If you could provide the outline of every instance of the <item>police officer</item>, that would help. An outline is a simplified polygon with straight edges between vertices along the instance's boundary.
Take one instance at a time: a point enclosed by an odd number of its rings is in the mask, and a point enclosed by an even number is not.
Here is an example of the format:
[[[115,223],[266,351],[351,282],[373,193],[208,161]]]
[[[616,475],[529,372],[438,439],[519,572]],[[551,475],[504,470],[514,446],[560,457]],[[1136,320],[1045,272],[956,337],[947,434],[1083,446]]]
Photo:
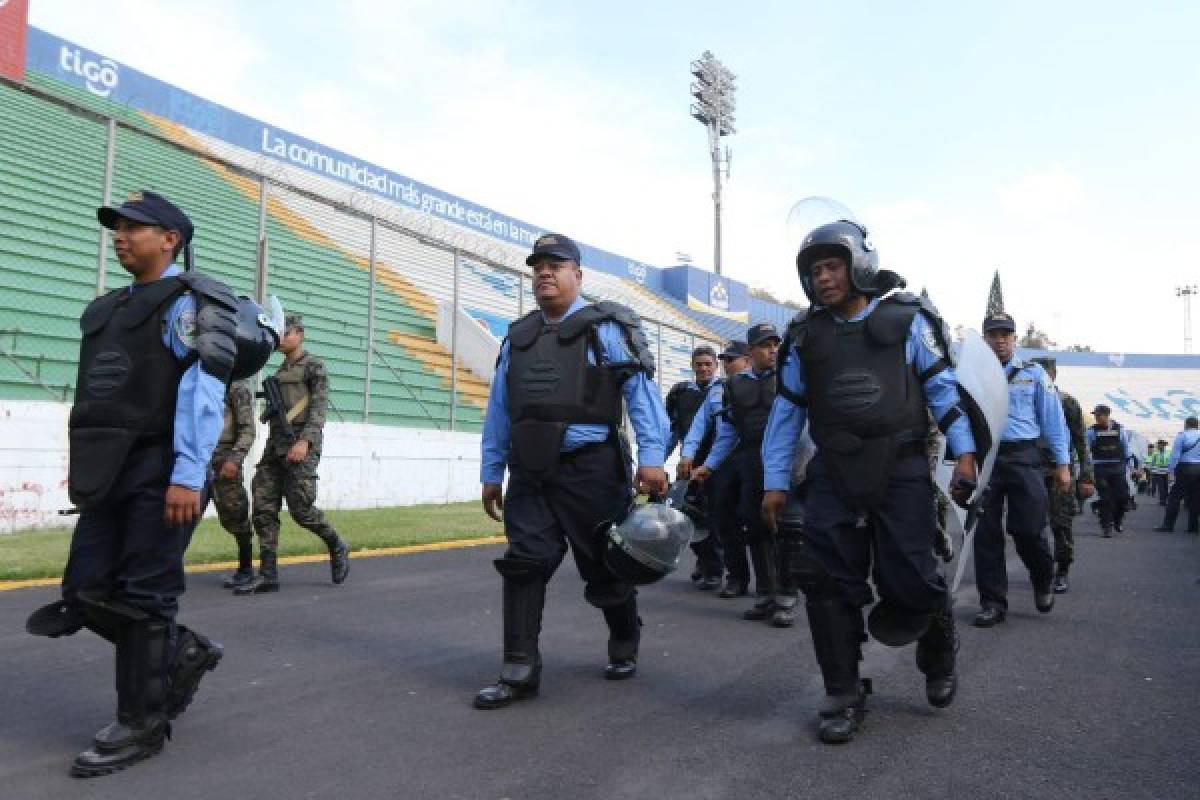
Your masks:
[[[1011,316],[1001,311],[989,315],[983,322],[984,337],[1005,370],[1009,392],[1009,411],[991,478],[990,493],[974,538],[974,562],[981,607],[973,622],[976,627],[992,627],[1006,619],[1008,578],[1006,569],[1004,526],[1009,534],[1033,584],[1035,604],[1039,612],[1048,613],[1054,606],[1054,559],[1043,532],[1049,498],[1041,472],[1042,458],[1038,446],[1039,438],[1045,442],[1054,465],[1054,483],[1060,491],[1069,491],[1072,485],[1066,425],[1058,395],[1048,375],[1039,364],[1024,361],[1015,355],[1016,341],[1015,324]]]
[[[181,252],[189,252],[194,227],[186,214],[160,194],[140,190],[119,207],[101,207],[96,213],[101,224],[112,230],[115,254],[134,282],[91,301],[80,320],[82,336],[76,394],[69,421],[69,495],[80,511],[62,583],[62,600],[35,611],[27,623],[28,632],[55,637],[74,633],[85,626],[116,645],[117,719],[96,733],[91,747],[76,758],[71,773],[79,778],[110,774],[161,751],[171,731],[171,721],[189,706],[202,676],[222,659],[222,647],[175,621],[185,584],[183,556],[205,501],[206,472],[221,426],[225,382],[251,374],[262,366],[279,338],[258,329],[252,307],[249,329],[243,329],[242,305],[223,283],[174,264]]]
[[[664,495],[668,486],[663,464],[669,425],[661,397],[653,381],[654,365],[637,315],[625,306],[609,302],[589,304],[579,296],[583,277],[578,246],[566,236],[550,233],[538,238],[526,263],[533,271],[533,292],[539,308],[513,323],[502,345],[485,420],[482,445],[482,502],[486,514],[504,523],[508,549],[494,564],[503,581],[503,663],[498,681],[477,692],[475,708],[498,709],[537,693],[542,668],[538,644],[547,583],[570,548],[585,586],[585,600],[602,611],[609,630],[607,680],[623,680],[635,675],[641,626],[634,587],[607,570],[603,561],[604,528],[627,512],[632,499],[631,461],[621,421],[625,407],[637,438],[637,490]],[[501,490],[506,466],[511,470],[506,493]]]
[[[255,423],[251,390],[243,381],[230,383],[225,396],[223,425],[212,460],[211,467],[213,476],[212,495],[221,525],[234,537],[238,551],[238,568],[223,584],[225,588],[235,588],[249,584],[254,580],[253,559],[253,532],[250,522],[250,504],[243,480],[243,463],[255,439]]]
[[[1151,487],[1151,495],[1157,497],[1161,506],[1166,506],[1168,495],[1168,469],[1170,461],[1170,457],[1167,451],[1167,440],[1159,439],[1147,459],[1147,469],[1150,475]]]
[[[1168,470],[1175,478],[1168,496],[1167,505],[1162,524],[1153,530],[1157,532],[1173,532],[1181,502],[1186,501],[1188,512],[1187,533],[1200,533],[1200,419],[1194,416],[1186,418],[1184,430],[1177,435],[1171,448]]]
[[[1058,394],[1070,440],[1073,460],[1078,466],[1078,489],[1060,490],[1057,485],[1056,465],[1053,453],[1043,440],[1038,440],[1042,459],[1043,477],[1048,493],[1048,517],[1054,541],[1055,571],[1053,589],[1057,595],[1069,590],[1069,569],[1073,562],[1074,547],[1073,534],[1073,519],[1075,515],[1076,490],[1085,498],[1093,492],[1094,478],[1088,450],[1083,417],[1080,405],[1074,397],[1056,385],[1056,360],[1052,356],[1030,359],[1043,367]]]
[[[806,471],[805,517],[798,568],[816,657],[827,694],[819,712],[819,740],[831,744],[849,742],[857,732],[871,685],[860,678],[861,643],[866,640],[862,609],[875,599],[867,578],[873,577],[880,599],[870,617],[870,631],[885,644],[896,647],[917,641],[917,666],[926,676],[926,699],[937,708],[951,704],[956,690],[955,657],[958,641],[951,612],[951,598],[930,546],[934,538],[934,497],[926,451],[929,412],[938,422],[956,459],[953,500],[964,503],[975,474],[975,444],[962,408],[943,323],[932,306],[909,294],[889,291],[905,284],[897,274],[881,270],[864,228],[855,222],[841,221],[820,226],[806,235],[796,259],[800,281],[812,305],[790,323],[780,359],[779,395],[774,402],[762,447],[765,475],[763,512],[772,526],[781,526],[790,495],[793,469],[806,421],[817,449]]]
[[[744,529],[756,580],[756,603],[742,615],[746,620],[767,620],[778,627],[789,627],[792,623],[797,596],[784,596],[780,593],[778,548],[761,512],[763,487],[762,440],[776,391],[775,361],[781,338],[771,323],[759,323],[748,329],[747,337],[750,353],[750,367],[733,376],[724,389],[727,412],[718,417],[716,438],[711,451],[701,467],[692,476],[703,481],[729,457],[738,486],[737,519]],[[782,612],[776,621],[776,609]]]
[[[305,331],[301,314],[288,314],[280,350],[286,358],[274,375],[280,385],[288,431],[279,415],[270,416],[269,436],[252,482],[253,506],[253,524],[260,544],[260,572],[251,583],[235,587],[234,594],[243,595],[279,591],[277,564],[280,526],[279,514],[284,498],[293,521],[317,535],[329,550],[332,582],[337,586],[345,582],[349,567],[349,547],[315,505],[318,478],[317,471],[323,449],[323,433],[328,405],[329,383],[324,364],[304,348]]]
[[[1114,529],[1119,533],[1123,531],[1123,518],[1131,499],[1127,473],[1132,454],[1130,450],[1127,432],[1120,424],[1111,419],[1111,407],[1100,403],[1092,410],[1096,422],[1087,430],[1087,440],[1094,467],[1099,500],[1100,519],[1103,537],[1110,538]]]
[[[680,382],[674,385],[666,396],[665,405],[671,428],[666,454],[668,458],[677,445],[682,445],[696,419],[700,416],[709,390],[721,381],[716,377],[717,355],[712,346],[702,345],[694,349],[691,358],[694,379]],[[697,559],[692,579],[699,589],[710,591],[719,587],[723,573],[723,563],[714,525],[709,522],[710,532],[706,538],[691,545]],[[702,485],[689,494],[700,508],[708,509],[708,493]],[[700,443],[706,453],[711,444],[711,435]]]
[[[708,519],[711,537],[716,535],[725,569],[725,582],[718,594],[722,599],[748,595],[749,570],[743,526],[737,514],[738,480],[732,473],[728,459],[702,485],[708,501]],[[734,376],[749,366],[749,348],[744,340],[731,340],[720,355],[724,378],[710,387],[704,404],[697,414],[681,447],[681,458],[676,472],[680,479],[689,479],[696,463],[704,464],[715,438],[717,418],[725,408],[725,384]]]

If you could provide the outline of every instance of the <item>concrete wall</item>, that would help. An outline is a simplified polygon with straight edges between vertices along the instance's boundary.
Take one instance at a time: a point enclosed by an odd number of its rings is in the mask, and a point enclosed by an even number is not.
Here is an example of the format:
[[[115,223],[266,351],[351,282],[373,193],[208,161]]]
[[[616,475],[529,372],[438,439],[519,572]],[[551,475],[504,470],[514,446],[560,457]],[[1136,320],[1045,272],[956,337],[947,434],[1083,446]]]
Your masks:
[[[318,503],[329,510],[453,502],[479,498],[480,435],[332,422],[327,425]],[[67,404],[0,401],[0,534],[28,528],[73,524],[74,517],[59,516],[58,510],[71,507],[67,494],[67,419],[69,408]],[[260,426],[256,447],[246,463],[255,464],[266,436],[266,426]]]

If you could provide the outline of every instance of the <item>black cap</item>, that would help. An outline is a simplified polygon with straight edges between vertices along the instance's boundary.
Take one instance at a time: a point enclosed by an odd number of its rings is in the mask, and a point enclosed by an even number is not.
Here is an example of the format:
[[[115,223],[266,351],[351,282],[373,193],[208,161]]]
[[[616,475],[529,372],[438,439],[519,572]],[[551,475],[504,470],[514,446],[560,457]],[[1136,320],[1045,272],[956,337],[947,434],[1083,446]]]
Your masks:
[[[747,335],[747,343],[752,347],[761,343],[771,338],[781,341],[781,337],[772,323],[759,323],[749,328]]]
[[[105,206],[96,210],[97,219],[105,228],[114,229],[119,219],[124,218],[142,224],[159,226],[167,230],[177,231],[181,235],[184,245],[191,241],[194,229],[191,221],[185,213],[160,194],[143,190],[131,193],[125,202],[119,207]]]
[[[731,360],[737,358],[745,357],[749,355],[747,342],[739,340],[731,340],[719,357],[723,360]]]
[[[1012,317],[1006,313],[1002,312],[999,312],[988,315],[983,322],[983,333],[987,333],[993,331],[1000,331],[1015,332],[1016,328],[1015,323]]]
[[[549,256],[557,259],[570,260],[578,264],[582,263],[579,249],[575,242],[568,237],[555,233],[545,233],[535,241],[532,253],[526,259],[526,266],[532,266],[536,258],[543,256]]]
[[[1111,409],[1108,405],[1104,404],[1097,404],[1094,408],[1092,412],[1094,414],[1100,414],[1111,415]]]

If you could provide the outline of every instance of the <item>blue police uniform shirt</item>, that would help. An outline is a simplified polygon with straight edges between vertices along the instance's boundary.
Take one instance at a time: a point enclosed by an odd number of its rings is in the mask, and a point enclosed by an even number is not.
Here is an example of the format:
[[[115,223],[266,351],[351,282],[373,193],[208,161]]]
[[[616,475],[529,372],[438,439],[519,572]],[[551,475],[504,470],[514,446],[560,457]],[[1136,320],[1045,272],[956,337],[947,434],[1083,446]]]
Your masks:
[[[740,442],[740,438],[729,414],[717,414],[716,435],[711,450],[703,465],[713,472],[719,467]],[[759,373],[748,367],[733,377],[744,376],[754,380],[762,380],[775,375],[776,371],[772,368]]]
[[[681,440],[672,426],[664,453],[664,457],[669,457],[676,447],[681,444]],[[686,387],[704,392],[707,400],[707,391],[719,382],[715,379],[709,382],[708,389],[701,387],[699,383],[693,379],[689,379],[686,383]],[[697,417],[693,417],[693,423],[698,416],[703,412],[703,403],[696,416]],[[684,455],[681,449],[681,457],[691,457]],[[683,437],[686,439],[687,434]]]
[[[807,420],[807,409],[799,407],[780,394],[776,396],[770,415],[762,447],[764,466],[764,489],[768,491],[787,491],[790,487],[793,464],[801,435]],[[938,344],[930,324],[919,312],[913,318],[905,344],[905,359],[919,375],[947,356]],[[935,419],[940,420],[953,409],[961,409],[954,367],[947,367],[928,378],[923,384],[927,406]],[[976,447],[965,414],[960,414],[945,432],[948,448],[958,454],[975,453]],[[806,395],[807,386],[802,363],[794,345],[779,377],[783,386],[801,397]],[[849,321],[853,322],[865,319],[877,306],[882,298],[872,298],[864,310]]]
[[[643,372],[639,371],[626,380],[621,386],[638,447],[638,464],[643,467],[661,467],[664,463],[669,424],[661,395],[654,382]],[[509,345],[507,339],[503,343],[489,398],[482,439],[481,483],[502,484],[510,450],[510,420],[507,407],[506,377],[509,358]],[[603,357],[607,363],[627,362],[633,359],[625,344],[620,324],[608,319],[595,326]],[[572,424],[565,431],[561,452],[570,452],[588,444],[606,441],[610,434],[610,426],[598,424]],[[563,315],[565,319],[589,303],[578,297]],[[589,362],[594,364],[594,354],[588,349]]]
[[[721,411],[724,402],[723,395],[724,382],[720,380],[714,380],[707,393],[704,402],[694,418],[691,426],[683,441],[680,452],[681,458],[693,459],[714,417]]]
[[[1069,437],[1060,399],[1055,386],[1041,365],[1034,362],[1025,362],[1015,355],[1010,362],[1003,364],[1009,390],[1009,413],[1001,438],[1001,442],[1007,442],[1044,439],[1054,456],[1056,465],[1070,465]]]
[[[1121,458],[1096,458],[1094,453],[1092,457],[1093,464],[1118,464],[1130,461],[1132,459],[1136,465],[1137,460],[1135,455],[1130,453],[1129,442],[1127,432],[1123,425],[1119,432],[1119,438],[1124,456]],[[1086,432],[1086,438],[1089,451],[1092,451],[1095,445],[1096,436],[1094,427],[1089,427]]]
[[[1167,470],[1173,472],[1181,463],[1188,464],[1200,464],[1200,430],[1193,429],[1180,432],[1174,440]]]
[[[209,374],[197,359],[183,374],[177,392],[173,438],[174,462],[170,483],[198,491],[205,485],[211,455],[216,446],[223,425],[225,386],[219,379]],[[188,292],[178,297],[170,306],[164,319],[162,335],[163,346],[170,350],[177,360],[185,361],[194,355],[196,306],[195,296]],[[163,273],[160,279],[180,275],[183,270],[173,263]],[[127,287],[130,293],[137,291],[140,285],[135,283]]]

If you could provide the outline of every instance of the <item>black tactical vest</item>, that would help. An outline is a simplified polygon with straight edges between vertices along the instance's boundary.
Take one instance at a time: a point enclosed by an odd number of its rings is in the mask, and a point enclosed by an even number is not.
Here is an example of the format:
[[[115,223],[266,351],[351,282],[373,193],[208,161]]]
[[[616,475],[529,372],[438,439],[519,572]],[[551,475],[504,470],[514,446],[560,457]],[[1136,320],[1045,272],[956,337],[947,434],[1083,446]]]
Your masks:
[[[1094,436],[1094,441],[1091,448],[1093,460],[1123,461],[1126,457],[1120,436],[1121,428],[1120,424],[1111,421],[1108,429],[1101,429],[1095,425],[1091,426]]]
[[[761,445],[776,392],[776,374],[773,369],[756,377],[751,377],[741,373],[732,377],[726,385],[726,403],[730,410],[730,421],[736,430],[739,438],[738,448],[757,447]]]
[[[511,459],[514,467],[533,474],[545,473],[557,463],[566,428],[572,424],[603,424],[615,429],[621,423],[623,408],[619,377],[610,366],[605,366],[600,345],[595,332],[595,324],[605,318],[588,305],[557,324],[546,324],[541,311],[535,311],[510,326],[508,339],[510,347],[506,378],[507,402],[511,425]],[[590,350],[599,366],[591,364],[587,358]]]
[[[713,385],[711,381],[707,386],[698,388],[689,382],[685,381],[677,384],[669,391],[666,400],[666,405],[672,430],[681,440],[688,433],[696,415],[702,406],[708,390]]]
[[[69,417],[70,456],[68,482],[70,500],[82,509],[102,501],[121,470],[128,452],[137,443],[159,443],[170,452],[173,446],[174,413],[179,382],[189,363],[178,361],[163,342],[164,315],[171,302],[187,289],[177,277],[165,278],[130,292],[128,288],[117,289],[91,302],[80,319],[82,338],[74,404]],[[170,459],[164,459],[164,467],[169,476]]]
[[[884,299],[863,321],[838,323],[827,309],[820,309],[794,321],[789,328],[789,337],[795,344],[805,371],[812,437],[844,498],[855,508],[872,508],[884,500],[891,469],[901,444],[925,441],[930,423],[922,387],[913,367],[906,362],[906,339],[920,302],[903,295]]]

